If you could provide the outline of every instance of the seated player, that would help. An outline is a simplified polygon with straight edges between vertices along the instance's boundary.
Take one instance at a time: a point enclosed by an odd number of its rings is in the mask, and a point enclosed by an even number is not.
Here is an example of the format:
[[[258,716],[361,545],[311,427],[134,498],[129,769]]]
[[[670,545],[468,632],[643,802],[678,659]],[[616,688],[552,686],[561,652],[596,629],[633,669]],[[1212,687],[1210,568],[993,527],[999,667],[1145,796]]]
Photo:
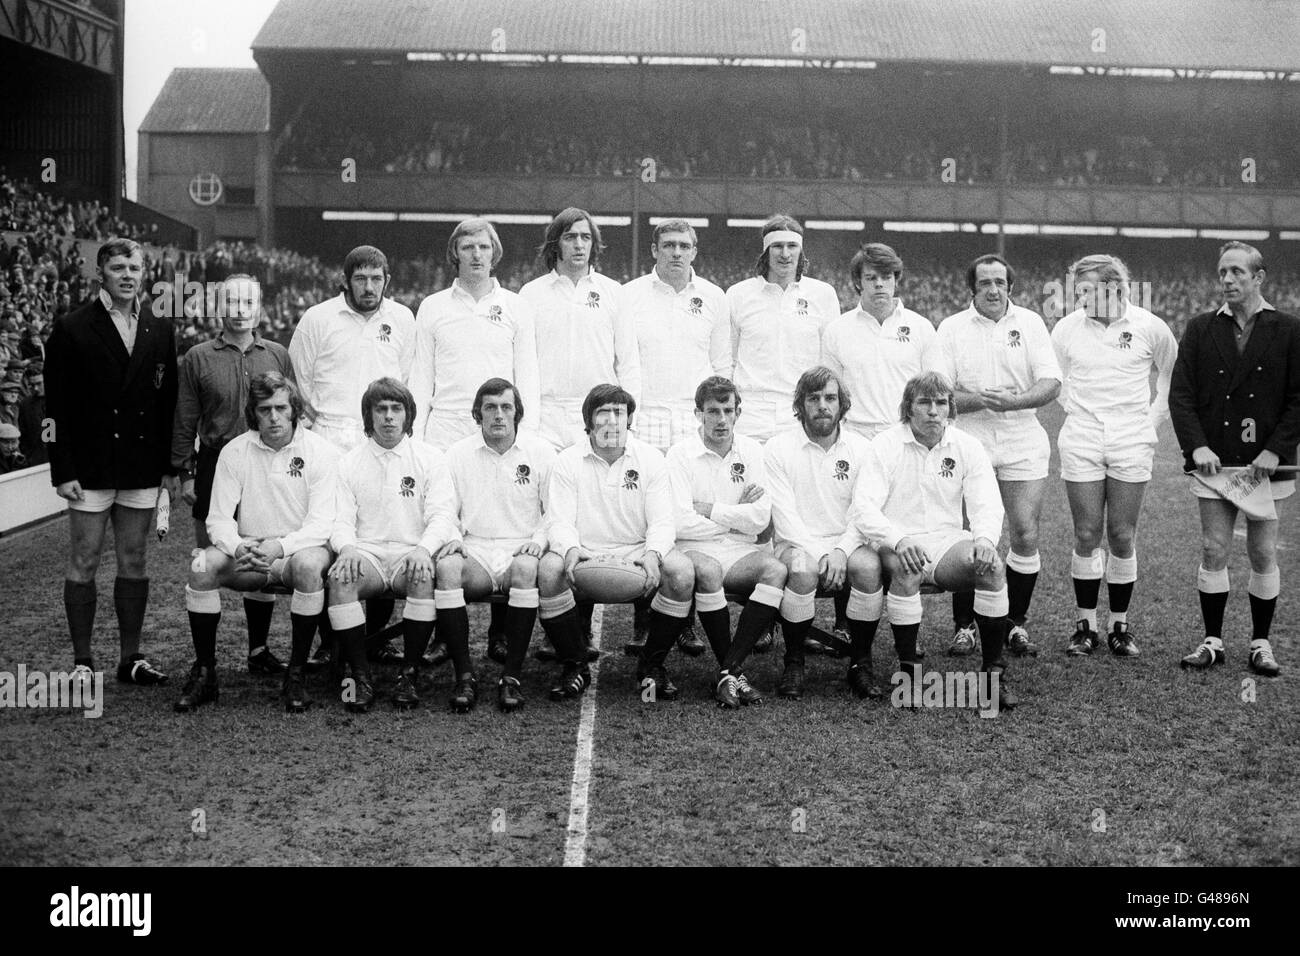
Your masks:
[[[521,393],[505,378],[491,378],[478,387],[471,413],[481,432],[456,441],[446,455],[453,488],[453,509],[461,531],[437,553],[437,594],[440,634],[454,657],[463,645],[468,663],[468,619],[465,602],[500,593],[509,595],[504,622],[506,647],[491,646],[488,654],[505,665],[498,683],[498,705],[503,712],[515,711],[525,704],[519,680],[539,607],[538,566],[549,544],[543,506],[556,453],[544,439],[517,433],[525,413]],[[451,705],[462,712],[472,708],[477,697],[472,669],[463,672],[457,662],[457,674],[470,673],[464,687],[459,683]]]
[[[996,478],[989,458],[980,442],[951,424],[955,411],[953,387],[944,374],[928,371],[907,381],[900,409],[901,423],[874,437],[854,497],[851,519],[856,531],[878,548],[881,564],[890,581],[886,602],[900,664],[919,679],[916,640],[922,615],[921,586],[929,583],[950,591],[974,589],[975,613],[983,655],[982,671],[1000,674],[1006,669],[1002,655],[1006,634],[1008,601],[1005,571],[995,548],[1004,515]],[[999,681],[999,706],[1010,709],[1017,703],[1004,682]],[[963,530],[963,505],[969,520],[969,530]]]
[[[767,547],[756,542],[771,521],[771,500],[766,493],[767,482],[763,448],[755,439],[733,433],[742,401],[733,382],[715,375],[704,380],[695,391],[695,416],[699,423],[696,433],[673,446],[666,457],[675,508],[677,547],[692,563],[695,576],[695,605],[706,636],[720,667],[714,695],[720,707],[734,709],[743,704],[760,704],[763,698],[742,673],[743,664],[757,640],[776,618],[788,572]],[[732,640],[726,591],[749,594]]]
[[[329,442],[301,425],[305,403],[295,383],[277,372],[266,372],[252,378],[244,416],[250,429],[225,445],[218,458],[206,528],[212,545],[195,555],[186,589],[186,604],[196,659],[174,710],[185,713],[219,697],[215,666],[217,633],[221,612],[220,587],[252,592],[274,584],[294,588],[290,605],[292,650],[281,693],[288,712],[303,712],[309,703],[302,675],[324,602],[323,577],[332,557],[327,545],[333,522],[339,451]]]
[[[633,397],[618,385],[604,384],[592,388],[581,405],[587,441],[567,448],[558,455],[552,472],[547,511],[550,522],[550,550],[539,567],[540,613],[543,627],[565,664],[559,684],[551,691],[552,700],[579,696],[590,683],[576,610],[573,573],[580,562],[596,556],[611,556],[635,562],[646,574],[645,596],[652,595],[649,634],[636,672],[644,700],[676,699],[678,691],[668,678],[663,662],[682,629],[689,611],[695,577],[690,560],[673,548],[675,532],[671,486],[662,453],[627,434],[637,405]],[[578,598],[600,603],[603,595],[579,593]]]
[[[338,556],[329,572],[329,618],[342,657],[351,665],[353,685],[343,692],[347,710],[363,713],[374,704],[375,694],[365,648],[366,614],[360,602],[389,593],[406,598],[403,619],[404,658],[402,671],[394,690],[394,704],[403,710],[418,706],[418,665],[433,631],[435,615],[434,555],[456,532],[450,479],[441,452],[411,437],[416,414],[413,394],[396,379],[385,377],[370,383],[360,400],[366,442],[347,452],[340,461],[336,518],[331,544]],[[457,668],[469,663],[467,648]]]
[[[869,440],[842,425],[852,405],[851,396],[837,375],[822,365],[804,371],[796,385],[792,408],[800,427],[783,431],[766,444],[765,453],[773,519],[775,555],[789,571],[779,611],[785,647],[784,673],[778,687],[779,697],[801,699],[805,681],[805,639],[814,621],[816,591],[841,592],[848,586],[846,611],[850,640],[850,664],[847,677],[851,690],[860,697],[881,698],[883,691],[873,678],[871,664],[872,645],[884,602],[877,555],[849,524],[849,513],[869,450]]]

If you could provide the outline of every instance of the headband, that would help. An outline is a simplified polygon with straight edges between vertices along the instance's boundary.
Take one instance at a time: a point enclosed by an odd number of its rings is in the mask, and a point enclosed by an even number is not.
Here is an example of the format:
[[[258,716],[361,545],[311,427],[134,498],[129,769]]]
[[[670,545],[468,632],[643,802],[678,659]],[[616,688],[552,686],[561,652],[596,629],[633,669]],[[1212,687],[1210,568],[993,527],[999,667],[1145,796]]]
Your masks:
[[[763,249],[766,251],[774,242],[794,242],[802,247],[802,236],[794,231],[788,230],[775,230],[766,234],[763,238]]]

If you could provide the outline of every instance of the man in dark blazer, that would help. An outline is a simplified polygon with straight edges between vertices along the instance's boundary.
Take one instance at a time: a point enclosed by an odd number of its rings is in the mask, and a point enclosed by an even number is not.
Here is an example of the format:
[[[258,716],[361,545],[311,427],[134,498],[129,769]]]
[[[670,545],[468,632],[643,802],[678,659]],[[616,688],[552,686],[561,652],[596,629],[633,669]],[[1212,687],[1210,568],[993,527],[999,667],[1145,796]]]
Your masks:
[[[135,242],[119,238],[106,241],[96,256],[101,291],[81,306],[57,320],[47,345],[45,370],[47,411],[52,427],[49,451],[52,481],[59,496],[69,500],[70,553],[63,596],[75,655],[74,681],[93,679],[91,643],[97,596],[95,580],[108,523],[113,524],[117,563],[114,599],[120,634],[119,681],[145,685],[162,683],[166,678],[138,650],[147,601],[146,540],[160,484],[175,498],[179,490],[170,461],[171,432],[177,393],[177,359],[172,322],[138,310],[144,278],[143,249]]]
[[[1221,246],[1217,273],[1225,301],[1219,309],[1193,317],[1180,344],[1170,392],[1170,411],[1188,474],[1215,475],[1224,467],[1243,466],[1245,478],[1267,478],[1275,502],[1291,495],[1295,489],[1295,472],[1279,473],[1278,466],[1295,466],[1300,433],[1300,318],[1274,309],[1260,294],[1266,274],[1262,256],[1256,248],[1236,241]],[[1198,498],[1203,538],[1202,562],[1198,572],[1198,589],[1206,636],[1201,646],[1180,661],[1184,668],[1205,669],[1224,663],[1223,620],[1229,589],[1228,562],[1238,507],[1193,477],[1192,489]],[[1278,520],[1247,517],[1247,547],[1251,568],[1248,586],[1253,631],[1248,661],[1252,671],[1274,677],[1280,672],[1268,639],[1280,584],[1276,556]]]

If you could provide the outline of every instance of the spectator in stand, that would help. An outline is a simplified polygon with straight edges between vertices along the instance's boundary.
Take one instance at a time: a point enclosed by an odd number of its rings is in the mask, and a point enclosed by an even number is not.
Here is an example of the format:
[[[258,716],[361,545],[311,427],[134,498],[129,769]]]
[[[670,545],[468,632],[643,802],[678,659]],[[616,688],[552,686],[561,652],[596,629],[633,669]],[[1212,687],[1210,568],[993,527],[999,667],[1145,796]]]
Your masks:
[[[18,426],[21,433],[20,447],[29,465],[43,464],[49,460],[45,442],[46,410],[43,363],[33,361],[26,370],[25,384],[27,396],[20,405]]]
[[[20,442],[20,432],[16,427],[6,422],[0,422],[0,476],[29,466],[19,448]]]

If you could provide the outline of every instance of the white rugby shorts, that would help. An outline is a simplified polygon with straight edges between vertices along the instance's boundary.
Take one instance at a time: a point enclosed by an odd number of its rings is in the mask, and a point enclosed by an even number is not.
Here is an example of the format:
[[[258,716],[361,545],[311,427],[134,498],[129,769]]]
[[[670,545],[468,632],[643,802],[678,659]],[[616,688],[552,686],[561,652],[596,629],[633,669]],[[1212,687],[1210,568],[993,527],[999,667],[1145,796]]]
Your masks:
[[[1158,435],[1146,416],[1125,421],[1102,422],[1071,415],[1066,418],[1058,437],[1062,479],[1071,482],[1092,482],[1110,478],[1131,483],[1144,483],[1150,480]]]

